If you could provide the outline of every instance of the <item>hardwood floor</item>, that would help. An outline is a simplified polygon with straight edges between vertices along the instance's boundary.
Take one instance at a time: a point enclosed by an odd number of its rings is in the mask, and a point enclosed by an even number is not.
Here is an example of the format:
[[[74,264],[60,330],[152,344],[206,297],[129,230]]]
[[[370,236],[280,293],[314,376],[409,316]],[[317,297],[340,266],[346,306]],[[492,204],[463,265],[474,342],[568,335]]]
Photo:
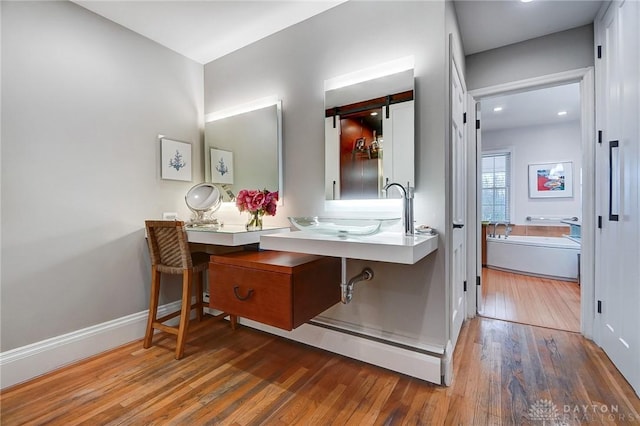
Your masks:
[[[429,425],[542,424],[541,420],[568,420],[570,424],[589,423],[622,424],[620,415],[640,423],[640,401],[601,350],[578,334],[478,317],[464,324],[454,356],[454,381],[451,387],[442,387],[257,331],[241,326],[234,332],[225,323],[214,323],[194,333],[187,343],[184,359],[174,360],[175,337],[162,334],[156,337],[157,344],[146,351],[138,341],[6,390],[0,394],[0,421],[1,425],[139,425],[162,424],[191,425],[217,424],[226,425],[262,424],[271,425],[345,425],[396,424]],[[612,417],[602,416],[602,410],[615,411]]]
[[[550,328],[575,332],[580,332],[580,288],[577,283],[523,275],[492,269],[482,268],[483,298],[482,316]]]

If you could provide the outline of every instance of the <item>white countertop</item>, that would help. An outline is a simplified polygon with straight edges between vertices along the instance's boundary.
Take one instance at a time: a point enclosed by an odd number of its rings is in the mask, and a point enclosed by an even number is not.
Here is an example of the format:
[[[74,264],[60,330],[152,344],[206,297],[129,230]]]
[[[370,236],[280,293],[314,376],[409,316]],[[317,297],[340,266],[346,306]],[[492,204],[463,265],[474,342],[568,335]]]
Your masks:
[[[194,243],[209,244],[227,246],[239,246],[248,244],[252,244],[260,242],[260,237],[266,234],[289,233],[290,227],[269,227],[265,226],[262,230],[254,231],[247,231],[244,225],[224,225],[218,228],[198,227],[186,227],[187,237],[189,242]]]
[[[398,232],[386,232],[365,236],[336,236],[310,232],[299,231],[280,234],[268,233],[260,237],[260,248],[264,249],[288,251],[328,256],[406,264],[414,264],[438,248],[438,236],[424,235],[406,236]]]

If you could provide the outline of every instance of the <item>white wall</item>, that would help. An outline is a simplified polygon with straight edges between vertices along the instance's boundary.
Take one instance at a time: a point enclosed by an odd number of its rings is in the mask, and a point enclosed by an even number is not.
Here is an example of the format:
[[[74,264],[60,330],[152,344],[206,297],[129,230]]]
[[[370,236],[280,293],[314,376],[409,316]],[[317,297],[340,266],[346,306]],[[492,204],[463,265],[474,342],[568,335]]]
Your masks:
[[[184,195],[190,186],[202,180],[203,72],[202,66],[69,2],[2,2],[2,274],[1,278],[2,352],[147,309],[150,267],[143,233],[144,219],[161,217],[163,211],[176,211],[187,217]],[[193,143],[193,182],[161,181],[158,134]]]
[[[511,223],[520,225],[533,224],[525,220],[527,216],[573,216],[582,217],[581,211],[580,172],[582,165],[582,152],[581,129],[579,120],[563,124],[555,124],[521,127],[490,131],[482,131],[482,152],[508,149],[512,149],[512,183],[513,211],[511,217]],[[574,195],[570,198],[529,198],[528,187],[528,164],[571,161],[573,166]],[[539,225],[546,225],[550,223],[532,223]]]
[[[415,215],[418,224],[428,224],[444,232],[445,216],[445,128],[447,85],[445,77],[446,62],[445,5],[441,2],[347,2],[326,12],[210,63],[205,66],[205,112],[209,113],[266,96],[277,95],[283,100],[284,175],[284,204],[275,218],[265,217],[265,224],[287,224],[287,216],[319,214],[324,210],[324,80],[409,55],[415,55],[416,95],[416,183]],[[326,316],[356,329],[364,327],[370,333],[388,333],[412,343],[442,346],[446,343],[444,235],[439,241],[442,248],[413,266],[354,261],[348,262],[349,276],[358,273],[367,264],[373,268],[377,277],[371,282],[357,285],[353,302],[348,305],[338,305],[327,311]]]
[[[467,88],[471,90],[560,72],[594,66],[593,51],[593,26],[589,24],[581,27],[478,53],[466,56],[467,76]]]

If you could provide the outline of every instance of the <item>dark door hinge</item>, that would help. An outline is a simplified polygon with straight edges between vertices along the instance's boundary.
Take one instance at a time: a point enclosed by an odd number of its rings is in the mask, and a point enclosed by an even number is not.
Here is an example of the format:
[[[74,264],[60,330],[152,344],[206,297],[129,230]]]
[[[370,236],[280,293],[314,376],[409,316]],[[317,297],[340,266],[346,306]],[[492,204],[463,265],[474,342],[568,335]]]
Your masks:
[[[476,129],[480,129],[480,120],[476,120]]]
[[[602,312],[602,302],[603,301],[599,300],[597,302],[597,313],[601,314]]]
[[[477,286],[481,286],[481,278],[480,276],[476,276],[476,284]]]
[[[598,130],[598,143],[600,143],[601,145],[603,138],[603,132],[602,130]]]
[[[597,58],[600,59],[602,58],[602,45],[598,45],[597,48]]]
[[[463,283],[463,289],[466,293],[467,289],[467,283],[466,279]]]
[[[597,225],[598,229],[602,229],[602,216],[598,216],[597,223]]]
[[[465,113],[467,112],[463,113],[463,124],[466,124],[467,120],[467,113]]]

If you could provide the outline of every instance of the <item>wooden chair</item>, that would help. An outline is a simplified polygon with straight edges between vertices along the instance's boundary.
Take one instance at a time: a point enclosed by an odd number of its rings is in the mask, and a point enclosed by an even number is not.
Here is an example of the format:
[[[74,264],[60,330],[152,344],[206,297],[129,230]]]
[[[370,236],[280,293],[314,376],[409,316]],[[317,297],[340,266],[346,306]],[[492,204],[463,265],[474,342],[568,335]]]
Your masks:
[[[203,283],[202,275],[208,269],[209,257],[208,253],[191,253],[183,221],[153,221],[147,220],[145,224],[152,268],[151,273],[151,290],[148,321],[144,341],[144,348],[151,347],[155,328],[178,336],[177,340],[175,358],[180,360],[183,356],[186,338],[189,328],[191,310],[196,309],[196,316],[199,323],[204,318]],[[181,309],[158,318],[157,314],[162,273],[182,275],[182,290]],[[163,324],[167,321],[180,315],[180,321],[177,327]],[[192,305],[191,301],[194,275],[196,280],[196,303]],[[231,327],[235,329],[236,317],[231,315]],[[223,313],[214,318],[223,318],[229,314]]]

